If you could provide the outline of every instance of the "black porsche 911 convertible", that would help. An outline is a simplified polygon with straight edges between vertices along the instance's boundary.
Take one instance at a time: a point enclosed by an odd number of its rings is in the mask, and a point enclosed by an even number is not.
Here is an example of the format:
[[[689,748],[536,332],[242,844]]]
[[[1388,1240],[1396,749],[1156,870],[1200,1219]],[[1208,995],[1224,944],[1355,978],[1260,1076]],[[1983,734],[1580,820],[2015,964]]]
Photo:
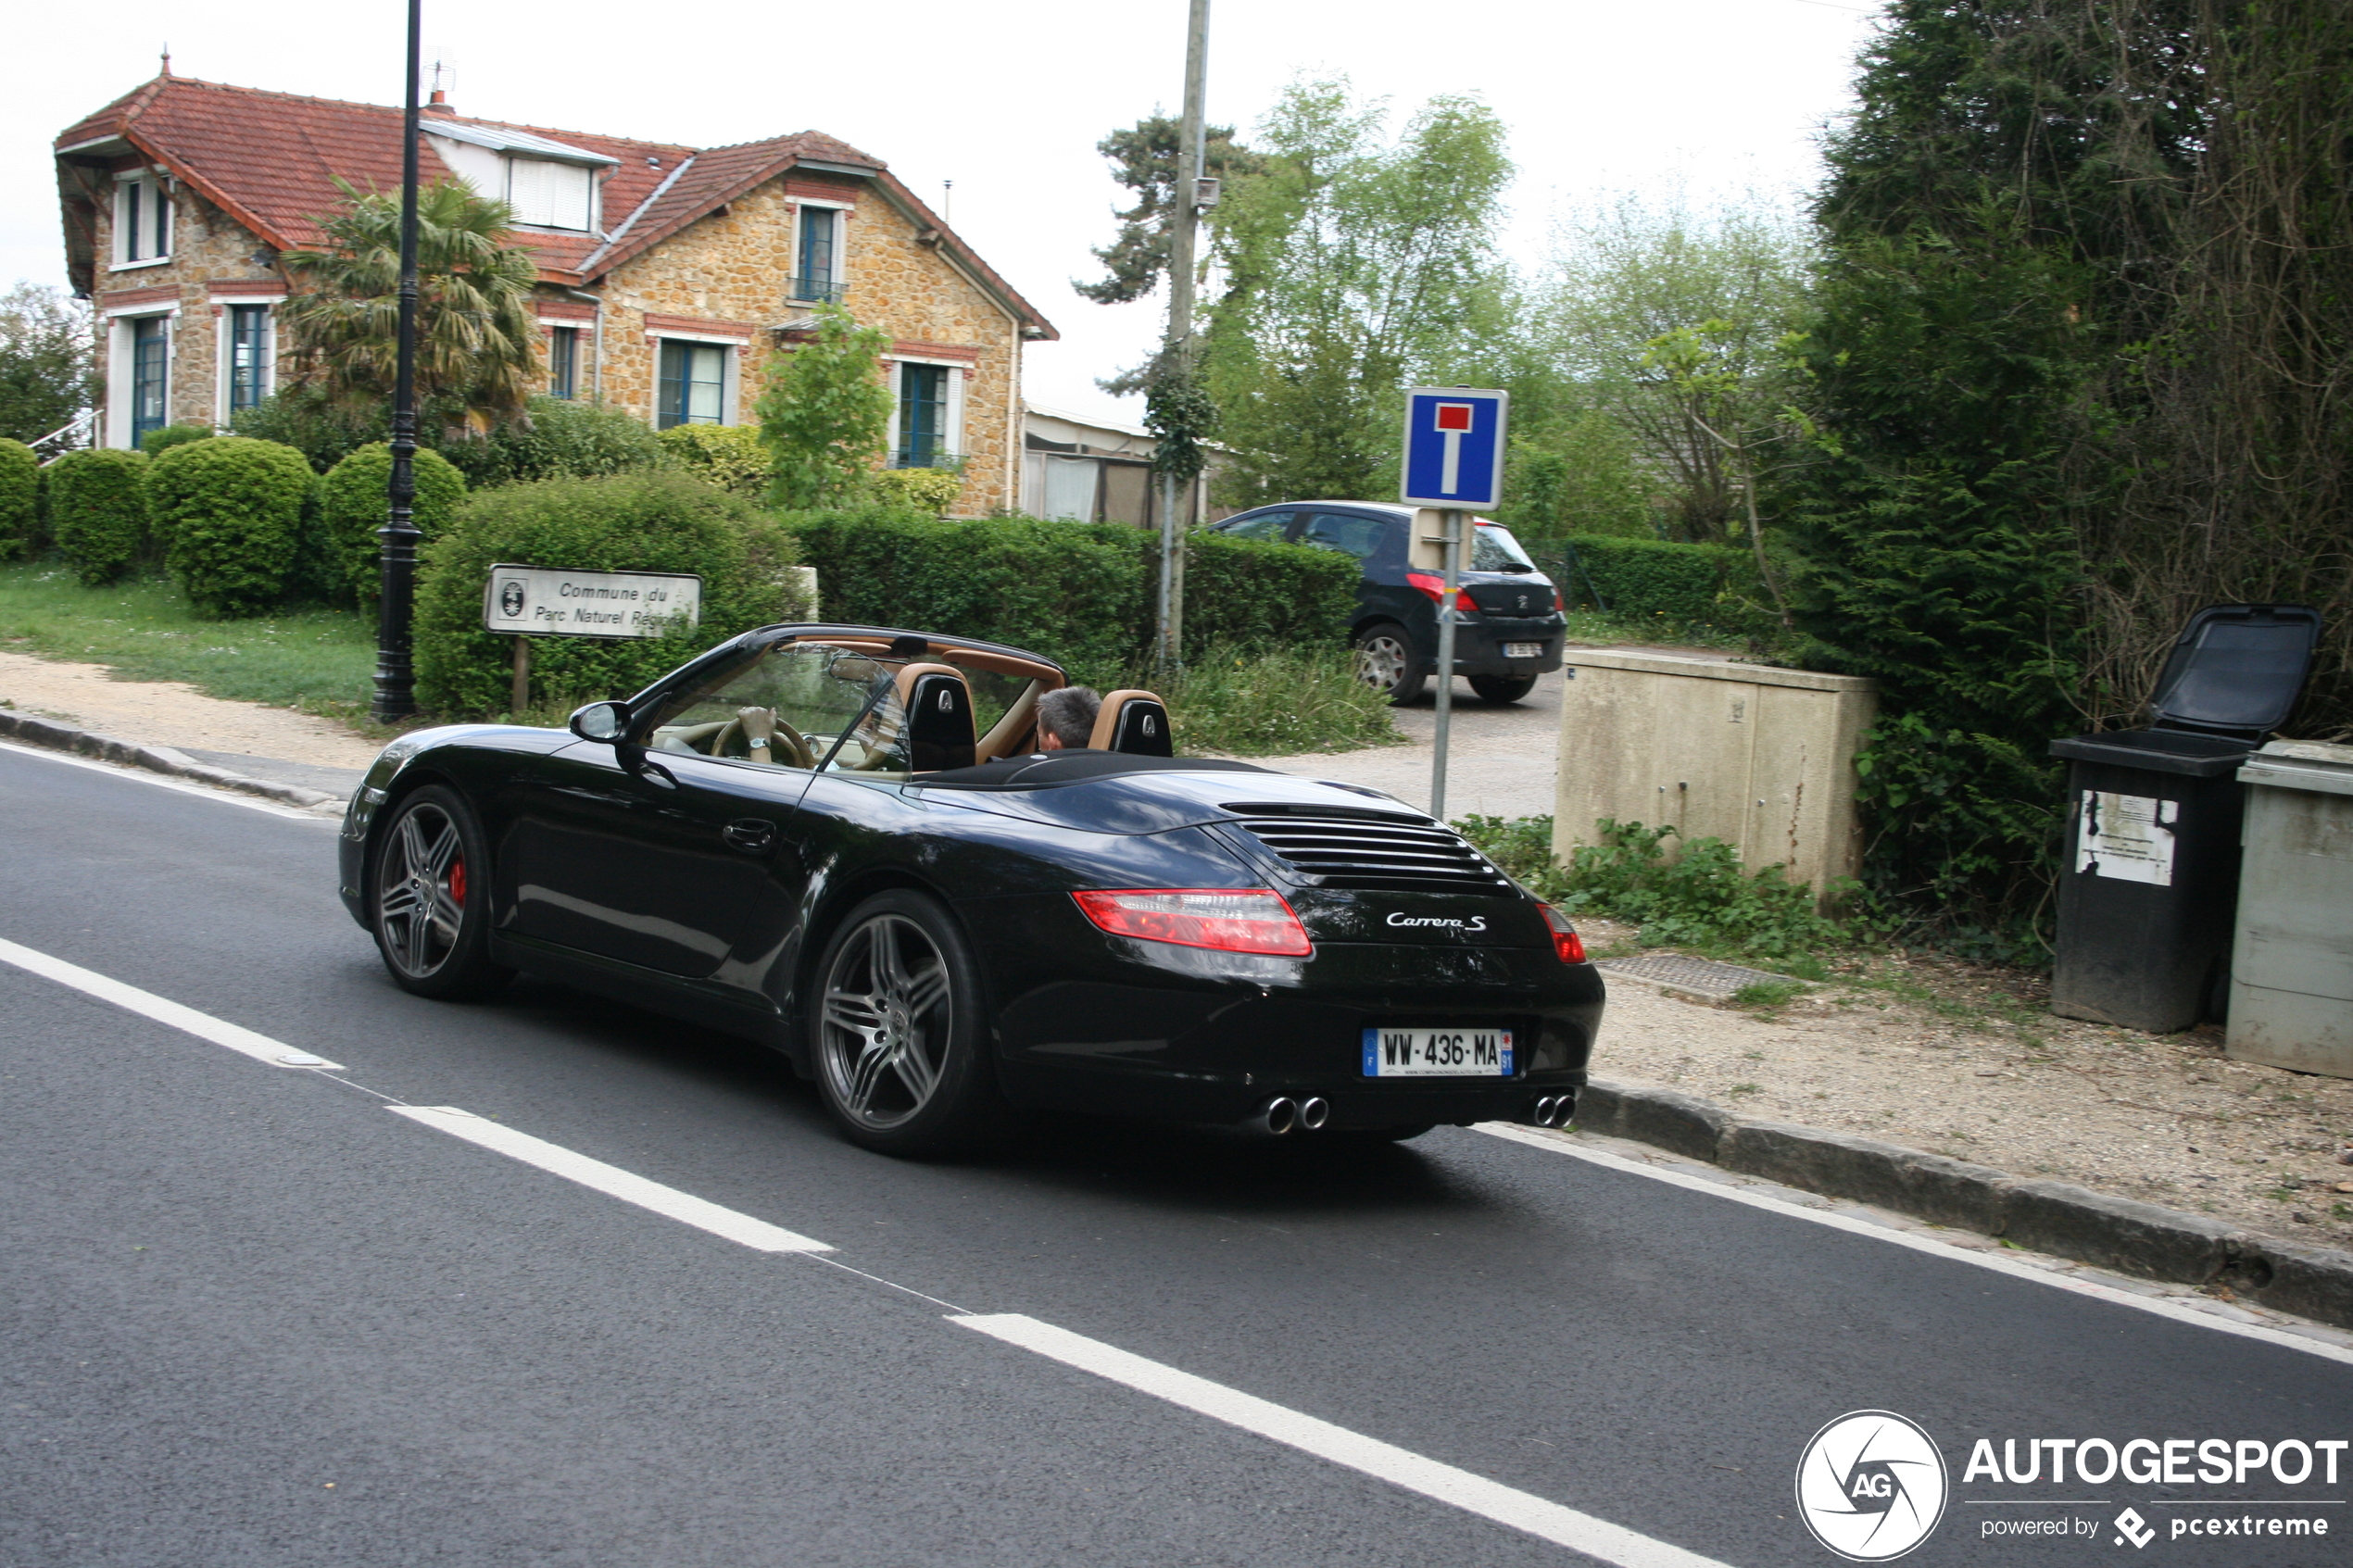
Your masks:
[[[563,731],[481,724],[417,732],[386,747],[354,797],[340,840],[341,895],[400,985],[426,997],[477,997],[521,970],[772,1044],[812,1078],[849,1137],[875,1149],[912,1155],[970,1143],[1015,1106],[1336,1141],[1408,1138],[1440,1123],[1566,1123],[1583,1082],[1604,989],[1567,920],[1516,884],[1451,829],[1378,792],[1170,753],[1167,711],[1144,691],[1106,696],[1088,747],[1036,752],[1038,697],[1067,681],[1052,660],[991,643],[868,627],[803,623],[766,628],[728,641],[629,699],[585,706]]]

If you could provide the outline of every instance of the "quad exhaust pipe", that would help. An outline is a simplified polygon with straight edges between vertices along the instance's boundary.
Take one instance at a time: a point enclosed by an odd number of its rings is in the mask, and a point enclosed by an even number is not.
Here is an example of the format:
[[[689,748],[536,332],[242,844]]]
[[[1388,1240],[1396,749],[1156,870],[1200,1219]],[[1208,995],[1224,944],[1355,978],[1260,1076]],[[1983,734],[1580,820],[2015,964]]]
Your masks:
[[[1254,1121],[1255,1127],[1269,1135],[1283,1136],[1294,1131],[1315,1132],[1327,1126],[1330,1116],[1330,1106],[1323,1097],[1311,1096],[1295,1100],[1288,1097],[1277,1097],[1269,1101]]]
[[[1530,1116],[1533,1124],[1548,1128],[1564,1126],[1570,1121],[1574,1113],[1576,1098],[1573,1094],[1541,1097],[1535,1101]]]

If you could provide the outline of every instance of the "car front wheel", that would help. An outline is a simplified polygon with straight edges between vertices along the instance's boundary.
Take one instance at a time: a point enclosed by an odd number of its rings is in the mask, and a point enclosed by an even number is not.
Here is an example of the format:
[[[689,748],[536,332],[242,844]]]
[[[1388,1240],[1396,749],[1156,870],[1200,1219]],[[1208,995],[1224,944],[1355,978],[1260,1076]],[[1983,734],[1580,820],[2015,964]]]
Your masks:
[[[397,985],[413,993],[443,1000],[482,996],[510,979],[514,971],[493,962],[488,955],[490,864],[482,833],[468,805],[453,789],[428,784],[401,800],[377,846],[371,886],[371,928],[384,963]]]
[[[1498,704],[1515,703],[1528,696],[1537,684],[1537,677],[1492,676],[1472,675],[1467,680],[1476,694],[1488,702]]]
[[[895,889],[864,900],[841,922],[820,961],[811,1010],[818,1082],[829,1112],[851,1141],[880,1152],[912,1156],[947,1152],[978,1143],[999,1123],[1004,1107],[984,1051],[987,1034],[982,988],[968,945],[946,908],[923,894]]]
[[[1388,696],[1393,705],[1403,705],[1419,697],[1428,676],[1415,655],[1412,645],[1403,628],[1392,622],[1378,622],[1359,633],[1355,641],[1357,679]]]

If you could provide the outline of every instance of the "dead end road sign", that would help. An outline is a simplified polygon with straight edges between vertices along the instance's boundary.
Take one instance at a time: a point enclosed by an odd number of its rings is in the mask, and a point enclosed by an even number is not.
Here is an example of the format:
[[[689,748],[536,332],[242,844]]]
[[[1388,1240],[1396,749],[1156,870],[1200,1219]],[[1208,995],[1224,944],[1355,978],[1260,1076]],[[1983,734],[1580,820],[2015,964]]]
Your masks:
[[[1502,390],[1422,387],[1407,391],[1401,498],[1405,505],[1419,508],[1479,511],[1494,509],[1501,502],[1508,418],[1508,394]]]

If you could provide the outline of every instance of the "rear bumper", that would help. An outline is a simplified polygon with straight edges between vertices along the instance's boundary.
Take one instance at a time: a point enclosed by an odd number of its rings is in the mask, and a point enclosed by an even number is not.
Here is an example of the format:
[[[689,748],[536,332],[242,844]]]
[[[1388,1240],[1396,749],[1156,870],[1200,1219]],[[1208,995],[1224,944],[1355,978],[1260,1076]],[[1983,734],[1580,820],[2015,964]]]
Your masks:
[[[1560,670],[1564,660],[1565,622],[1558,616],[1516,620],[1481,616],[1456,621],[1455,673],[1464,675],[1530,676]],[[1504,649],[1508,644],[1538,644],[1542,651],[1534,659],[1505,659]],[[1427,665],[1434,670],[1437,659],[1436,630],[1433,617],[1424,655]]]

